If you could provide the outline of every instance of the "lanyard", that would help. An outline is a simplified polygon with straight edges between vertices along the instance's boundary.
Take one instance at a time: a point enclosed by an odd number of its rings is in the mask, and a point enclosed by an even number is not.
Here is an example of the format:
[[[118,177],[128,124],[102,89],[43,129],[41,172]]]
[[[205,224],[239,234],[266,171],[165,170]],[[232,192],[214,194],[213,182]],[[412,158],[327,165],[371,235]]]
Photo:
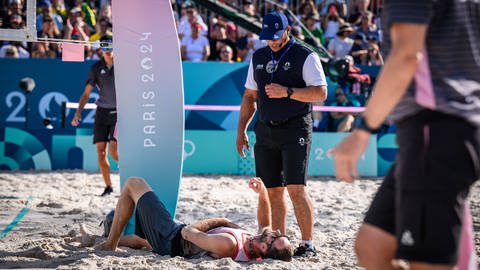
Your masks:
[[[273,67],[271,75],[271,79],[270,83],[274,82],[273,81],[274,72],[276,71],[277,67],[277,66],[280,62],[283,57],[291,47],[295,44],[296,40],[294,39],[292,39],[292,41],[290,45],[287,48],[281,55],[278,60],[279,61],[275,61],[273,54],[273,52],[271,49],[271,56]]]

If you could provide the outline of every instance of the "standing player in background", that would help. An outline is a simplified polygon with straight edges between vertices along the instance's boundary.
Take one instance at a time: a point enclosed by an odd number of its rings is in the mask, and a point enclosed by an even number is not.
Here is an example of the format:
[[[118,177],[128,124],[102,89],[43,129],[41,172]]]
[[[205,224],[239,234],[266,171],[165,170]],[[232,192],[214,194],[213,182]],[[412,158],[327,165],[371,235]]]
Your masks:
[[[274,230],[278,229],[284,234],[286,230],[286,214],[287,208],[285,197],[286,189],[292,201],[296,218],[300,228],[302,240],[299,247],[295,250],[295,256],[315,256],[316,252],[312,242],[314,218],[312,202],[306,190],[306,181],[312,134],[312,102],[326,100],[327,90],[325,77],[318,55],[307,48],[297,43],[295,39],[289,36],[291,30],[286,17],[283,13],[275,11],[266,15],[263,19],[263,28],[259,39],[267,41],[268,46],[255,51],[251,60],[245,85],[246,88],[241,105],[236,144],[237,150],[241,156],[245,157],[244,148],[249,149],[249,143],[246,131],[258,106],[259,116],[254,128],[256,139],[254,150],[256,170],[256,175],[262,179],[267,187],[272,209],[272,226]]]
[[[97,106],[94,124],[93,141],[96,145],[99,167],[103,177],[106,186],[101,196],[105,196],[113,192],[110,175],[110,165],[108,160],[107,147],[113,159],[118,162],[118,155],[117,142],[114,133],[117,119],[116,102],[116,94],[114,81],[113,58],[113,53],[111,45],[112,38],[109,34],[101,38],[100,43],[102,47],[102,59],[93,65],[89,73],[84,91],[80,98],[79,105],[71,122],[72,126],[78,126],[81,119],[81,113],[85,105],[88,101],[90,94],[95,86],[99,89],[99,97],[96,102]],[[110,46],[105,46],[101,43],[110,43]]]
[[[368,269],[395,269],[392,262],[398,259],[409,261],[410,269],[456,269],[465,202],[471,185],[478,179],[480,171],[480,128],[480,1],[389,0],[384,3],[385,16],[383,20],[387,27],[386,46],[391,42],[391,50],[375,86],[373,94],[363,115],[355,124],[355,129],[350,136],[343,140],[334,150],[336,174],[339,179],[350,182],[358,175],[356,166],[370,139],[370,134],[379,128],[389,114],[397,125],[397,140],[399,150],[394,164],[385,178],[367,213],[356,239],[356,251],[360,264]]]

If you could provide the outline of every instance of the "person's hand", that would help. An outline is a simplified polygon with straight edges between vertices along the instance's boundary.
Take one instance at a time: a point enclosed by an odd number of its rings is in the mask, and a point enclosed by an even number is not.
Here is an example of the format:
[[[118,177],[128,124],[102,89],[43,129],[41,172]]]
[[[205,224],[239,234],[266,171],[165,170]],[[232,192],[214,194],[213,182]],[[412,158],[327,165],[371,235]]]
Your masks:
[[[244,146],[247,151],[249,151],[250,150],[249,145],[249,141],[246,132],[241,132],[243,133],[238,133],[237,136],[236,143],[237,151],[244,159],[246,156],[244,150]]]
[[[336,146],[332,152],[332,154],[335,158],[335,167],[336,177],[341,180],[348,182],[353,182],[354,178],[358,178],[358,174],[357,163],[361,156],[365,150],[369,142],[370,135],[368,132],[361,130],[354,130],[349,136],[344,139]]]
[[[287,91],[287,87],[281,85],[279,84],[273,83],[265,86],[265,91],[268,97],[271,98],[283,98],[288,96]]]
[[[251,178],[248,183],[249,188],[253,190],[255,192],[259,194],[266,191],[266,188],[264,184],[260,178],[256,177],[252,178]]]
[[[71,122],[71,125],[74,126],[78,126],[81,120],[81,115],[76,113],[75,114]]]

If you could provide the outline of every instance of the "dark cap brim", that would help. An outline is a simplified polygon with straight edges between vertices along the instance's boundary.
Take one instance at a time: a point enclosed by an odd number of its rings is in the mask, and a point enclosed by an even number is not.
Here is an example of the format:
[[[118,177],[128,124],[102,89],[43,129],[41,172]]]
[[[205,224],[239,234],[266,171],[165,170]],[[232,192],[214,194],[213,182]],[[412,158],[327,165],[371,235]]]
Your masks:
[[[259,37],[260,40],[275,40],[273,41],[280,39],[285,31],[285,29],[277,31],[274,31],[262,30]]]

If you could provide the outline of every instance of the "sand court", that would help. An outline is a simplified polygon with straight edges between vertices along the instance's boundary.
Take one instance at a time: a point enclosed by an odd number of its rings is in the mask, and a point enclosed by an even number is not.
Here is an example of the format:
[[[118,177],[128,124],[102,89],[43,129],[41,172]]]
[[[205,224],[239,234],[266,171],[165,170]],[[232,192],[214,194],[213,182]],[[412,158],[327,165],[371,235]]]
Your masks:
[[[228,258],[216,260],[204,257],[189,260],[179,257],[160,256],[145,250],[136,250],[123,247],[124,252],[113,252],[97,251],[91,246],[105,239],[100,236],[104,229],[98,225],[106,213],[114,208],[119,194],[119,174],[112,174],[115,191],[112,196],[100,197],[96,194],[102,186],[101,174],[78,171],[56,171],[52,172],[18,172],[0,173],[0,232],[2,232],[25,207],[30,196],[32,200],[26,213],[18,222],[0,241],[0,268],[34,268],[83,269],[111,268],[116,269],[299,269],[361,269],[357,265],[353,250],[353,240],[364,213],[381,180],[375,179],[365,179],[349,185],[331,178],[309,178],[308,190],[313,200],[315,212],[314,241],[319,252],[317,257],[294,259],[291,263],[269,260],[246,263],[238,263]],[[256,194],[247,188],[248,177],[224,175],[185,175],[182,180],[176,218],[186,223],[192,223],[200,219],[215,217],[226,217],[239,224],[252,232],[256,231]],[[471,191],[471,200],[477,255],[480,250],[480,185],[476,184]],[[287,233],[297,245],[300,235],[290,202],[287,222]],[[81,223],[86,231],[99,236],[90,239],[89,247],[82,247]]]

